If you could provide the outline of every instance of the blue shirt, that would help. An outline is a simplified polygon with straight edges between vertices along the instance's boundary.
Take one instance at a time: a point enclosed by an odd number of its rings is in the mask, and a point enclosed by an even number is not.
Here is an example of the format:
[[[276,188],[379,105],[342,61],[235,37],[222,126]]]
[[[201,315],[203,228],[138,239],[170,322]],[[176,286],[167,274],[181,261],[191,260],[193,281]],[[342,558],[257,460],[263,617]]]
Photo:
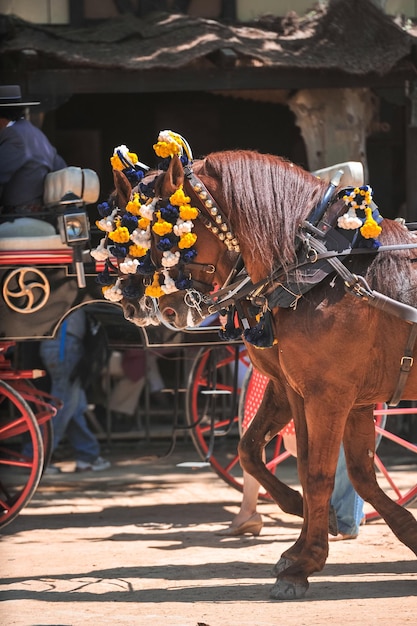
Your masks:
[[[21,207],[27,205],[42,205],[44,182],[45,177],[49,172],[58,170],[66,167],[65,161],[60,157],[43,132],[25,119],[22,118],[0,131],[0,206],[6,207]]]

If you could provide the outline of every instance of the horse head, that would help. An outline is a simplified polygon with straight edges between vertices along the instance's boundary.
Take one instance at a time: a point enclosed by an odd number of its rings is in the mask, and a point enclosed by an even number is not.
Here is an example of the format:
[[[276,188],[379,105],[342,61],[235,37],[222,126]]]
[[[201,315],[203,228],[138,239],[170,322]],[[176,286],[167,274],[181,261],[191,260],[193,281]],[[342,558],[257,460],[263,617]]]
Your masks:
[[[158,312],[161,322],[179,329],[198,326],[211,314],[211,309],[213,293],[224,285],[231,273],[239,255],[238,251],[230,245],[225,245],[226,233],[220,230],[220,225],[216,226],[208,217],[217,203],[214,198],[200,197],[201,190],[193,177],[195,172],[201,168],[203,162],[196,162],[193,167],[193,174],[183,166],[178,156],[174,155],[171,159],[168,168],[165,173],[158,177],[155,187],[155,194],[162,198],[170,198],[179,190],[184,190],[193,207],[196,207],[197,216],[193,221],[193,232],[196,237],[192,247],[195,256],[186,260],[185,264],[173,268],[170,273],[180,287],[183,275],[186,287],[161,296],[158,302]],[[212,229],[219,233],[221,237],[213,236]],[[205,194],[211,195],[206,188]]]

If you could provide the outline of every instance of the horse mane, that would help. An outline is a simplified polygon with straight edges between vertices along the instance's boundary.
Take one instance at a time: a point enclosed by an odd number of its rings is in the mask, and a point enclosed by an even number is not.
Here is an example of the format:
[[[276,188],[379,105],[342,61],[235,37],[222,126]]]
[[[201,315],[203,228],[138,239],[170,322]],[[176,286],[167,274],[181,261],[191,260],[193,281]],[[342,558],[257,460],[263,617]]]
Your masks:
[[[241,247],[262,252],[262,261],[270,272],[278,264],[284,268],[294,262],[296,257],[295,243],[297,231],[301,222],[318,203],[327,188],[327,184],[284,158],[269,154],[262,154],[255,151],[243,150],[234,150],[213,153],[207,156],[200,172],[217,179],[226,205],[222,207],[229,215],[232,230],[237,233]]]
[[[365,278],[371,287],[393,298],[412,306],[417,306],[417,282],[415,273],[417,269],[417,248],[378,253],[366,272]],[[378,238],[381,245],[410,244],[417,244],[417,239],[416,235],[399,222],[388,219],[384,219],[381,224],[383,230]]]

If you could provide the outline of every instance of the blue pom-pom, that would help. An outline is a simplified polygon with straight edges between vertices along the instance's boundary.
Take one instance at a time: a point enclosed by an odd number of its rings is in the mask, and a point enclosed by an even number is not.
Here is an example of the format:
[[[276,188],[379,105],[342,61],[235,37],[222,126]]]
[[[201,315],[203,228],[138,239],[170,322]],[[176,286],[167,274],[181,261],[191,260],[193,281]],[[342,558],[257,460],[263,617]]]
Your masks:
[[[169,203],[164,207],[160,207],[161,216],[164,220],[174,225],[176,223],[179,216],[179,212],[178,208]]]
[[[156,245],[157,249],[163,252],[166,251],[170,250],[177,242],[179,238],[175,235],[172,233],[168,234],[170,235],[166,235],[160,238],[159,242]]]
[[[153,180],[147,184],[142,182],[139,185],[139,189],[141,194],[148,198],[150,198],[154,196],[154,194],[155,180]]]
[[[186,264],[192,262],[197,255],[197,251],[193,248],[187,248],[189,249],[185,249],[180,252],[180,259]]]
[[[176,278],[178,279],[175,281],[175,285],[179,291],[189,289],[192,287],[192,279],[186,278],[186,277],[182,275],[183,276]]]
[[[128,247],[119,244],[115,244],[111,246],[109,246],[109,251],[117,258],[123,258],[127,256],[128,252]]]
[[[102,218],[106,217],[110,215],[112,211],[112,209],[110,205],[106,200],[105,202],[98,204],[97,207],[99,214]]]
[[[142,179],[143,179],[144,175],[143,171],[133,168],[127,168],[123,170],[123,172],[133,187],[138,185]]]
[[[129,232],[130,233],[131,233],[136,229],[138,224],[138,217],[129,213],[125,213],[122,218],[121,220],[121,224],[122,226],[127,228]]]

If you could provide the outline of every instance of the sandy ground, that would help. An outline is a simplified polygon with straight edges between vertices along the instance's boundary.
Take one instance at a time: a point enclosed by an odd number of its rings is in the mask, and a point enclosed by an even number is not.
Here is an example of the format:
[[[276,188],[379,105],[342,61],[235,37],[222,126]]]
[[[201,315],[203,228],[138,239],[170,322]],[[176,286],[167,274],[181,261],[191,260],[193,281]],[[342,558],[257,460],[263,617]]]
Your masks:
[[[73,474],[71,462],[61,464],[68,473],[44,478],[31,502],[14,522],[2,529],[0,625],[5,626],[102,626],[109,624],[121,626],[152,625],[183,626],[243,626],[355,624],[396,625],[417,623],[417,563],[414,555],[397,540],[383,521],[366,524],[356,541],[332,543],[327,564],[322,572],[311,577],[309,590],[304,600],[283,602],[269,600],[269,590],[274,581],[270,570],[282,552],[296,540],[301,526],[298,520],[279,511],[273,504],[261,503],[259,509],[266,523],[260,537],[220,538],[213,533],[225,524],[238,509],[240,494],[217,477],[212,470],[177,467],[178,462],[198,460],[191,445],[180,444],[172,457],[157,461],[140,459],[143,448],[113,449],[110,454],[113,468],[99,474]],[[417,483],[417,466],[407,469],[415,474]],[[417,505],[410,508],[417,518]]]

